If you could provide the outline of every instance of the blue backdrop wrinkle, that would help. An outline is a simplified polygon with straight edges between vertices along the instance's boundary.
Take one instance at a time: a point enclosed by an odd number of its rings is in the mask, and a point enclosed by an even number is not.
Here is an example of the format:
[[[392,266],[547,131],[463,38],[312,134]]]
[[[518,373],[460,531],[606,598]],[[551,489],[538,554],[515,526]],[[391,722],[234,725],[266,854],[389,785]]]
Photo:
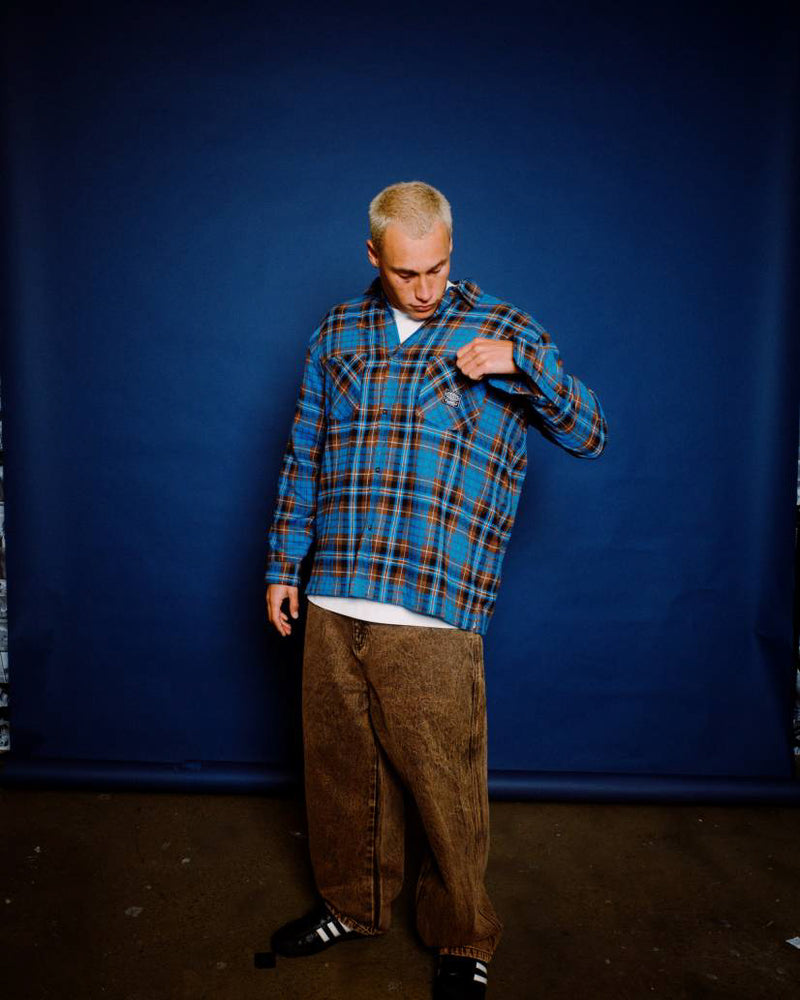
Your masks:
[[[523,21],[509,8],[467,4],[455,16],[429,8],[276,11],[205,2],[22,7],[6,15],[3,157],[6,315],[3,376],[13,761],[259,764],[277,773],[296,766],[301,635],[282,642],[265,621],[262,580],[266,535],[309,333],[330,304],[360,292],[372,278],[364,253],[367,202],[385,184],[418,176],[444,189],[456,217],[453,272],[530,311],[553,334],[566,366],[597,391],[609,417],[609,447],[598,463],[580,463],[530,431],[528,475],[485,648],[490,718],[490,767],[502,773],[594,776],[598,791],[609,773],[644,779],[788,779],[791,774],[791,588],[798,398],[796,307],[798,16],[790,5],[769,2],[722,13],[681,5],[532,3]]]

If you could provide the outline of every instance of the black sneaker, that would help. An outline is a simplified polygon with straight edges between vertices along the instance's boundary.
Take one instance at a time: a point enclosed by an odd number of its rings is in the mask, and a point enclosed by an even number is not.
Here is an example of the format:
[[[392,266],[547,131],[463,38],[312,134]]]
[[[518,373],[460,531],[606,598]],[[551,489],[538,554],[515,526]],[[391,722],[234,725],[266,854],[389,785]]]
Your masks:
[[[273,934],[271,945],[274,952],[285,957],[296,957],[316,954],[342,941],[351,940],[369,936],[346,927],[330,913],[324,903],[320,903],[306,915],[283,926]]]
[[[474,958],[445,954],[439,955],[434,982],[433,1000],[481,1000],[485,997],[488,975],[487,964]]]

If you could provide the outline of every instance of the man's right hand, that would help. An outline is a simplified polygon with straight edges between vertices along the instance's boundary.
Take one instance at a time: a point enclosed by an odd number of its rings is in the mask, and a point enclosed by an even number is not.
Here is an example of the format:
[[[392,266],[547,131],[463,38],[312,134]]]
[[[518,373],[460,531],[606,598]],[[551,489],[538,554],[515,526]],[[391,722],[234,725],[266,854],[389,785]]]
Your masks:
[[[269,584],[266,593],[266,602],[269,621],[274,625],[281,636],[291,635],[291,626],[286,614],[281,608],[284,600],[288,597],[289,601],[289,612],[292,618],[297,618],[299,614],[299,598],[298,587],[281,584]]]

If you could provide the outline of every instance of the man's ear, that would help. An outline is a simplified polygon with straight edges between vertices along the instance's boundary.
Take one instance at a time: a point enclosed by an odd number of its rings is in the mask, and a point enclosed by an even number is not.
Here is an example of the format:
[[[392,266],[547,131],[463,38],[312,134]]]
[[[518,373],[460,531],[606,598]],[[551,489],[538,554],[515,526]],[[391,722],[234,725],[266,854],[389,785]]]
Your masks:
[[[368,258],[373,267],[380,268],[380,259],[377,251],[371,239],[366,240],[367,254]]]

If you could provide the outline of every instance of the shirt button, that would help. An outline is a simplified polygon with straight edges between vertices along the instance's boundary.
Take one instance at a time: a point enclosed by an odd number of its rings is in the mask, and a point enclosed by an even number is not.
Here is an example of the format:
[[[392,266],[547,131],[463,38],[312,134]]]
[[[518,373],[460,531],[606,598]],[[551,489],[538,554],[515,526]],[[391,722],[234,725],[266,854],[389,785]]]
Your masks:
[[[382,414],[385,414],[389,411],[385,408],[384,407],[381,411]]]

